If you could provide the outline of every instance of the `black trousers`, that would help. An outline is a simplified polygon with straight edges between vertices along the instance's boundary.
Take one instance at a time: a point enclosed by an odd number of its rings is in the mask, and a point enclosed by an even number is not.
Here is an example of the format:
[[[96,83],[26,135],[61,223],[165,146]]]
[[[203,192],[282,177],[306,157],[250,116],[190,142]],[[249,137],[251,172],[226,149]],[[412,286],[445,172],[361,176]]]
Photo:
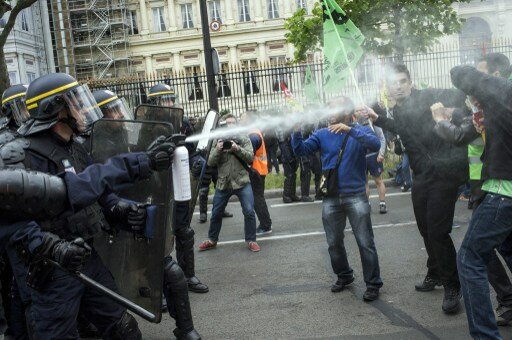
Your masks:
[[[272,224],[269,212],[264,195],[265,185],[265,176],[260,175],[255,172],[251,172],[250,175],[251,186],[252,188],[254,200],[254,210],[258,218],[260,226],[265,229],[271,228]]]
[[[423,238],[428,257],[427,263],[428,275],[435,279],[440,279],[444,285],[460,287],[456,261],[456,251],[450,235],[452,228],[455,205],[457,200],[458,186],[451,187],[441,186],[436,183],[418,183],[418,181],[413,181],[412,192],[412,200],[414,212],[419,231]]]
[[[276,171],[276,174],[280,172],[279,168],[279,164],[277,156],[278,146],[277,144],[272,144],[267,147],[267,151],[268,171],[270,172],[272,171],[272,167],[274,167]]]
[[[314,173],[315,193],[317,196],[320,183],[321,175],[322,173],[320,160],[318,158],[315,154],[300,158],[300,169],[301,191],[301,197],[308,197],[310,194],[310,190],[311,174]]]
[[[298,167],[298,163],[295,159],[288,162],[283,162],[284,175],[285,177],[284,181],[284,185],[283,196],[289,198],[296,197],[296,174]]]

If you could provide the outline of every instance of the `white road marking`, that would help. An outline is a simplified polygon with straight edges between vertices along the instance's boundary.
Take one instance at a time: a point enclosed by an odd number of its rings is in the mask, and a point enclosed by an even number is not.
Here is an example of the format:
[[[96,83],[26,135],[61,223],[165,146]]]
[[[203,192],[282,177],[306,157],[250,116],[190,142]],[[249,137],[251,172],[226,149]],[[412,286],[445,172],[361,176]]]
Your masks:
[[[277,204],[269,205],[270,208],[291,207],[293,206],[304,205],[320,204],[323,202],[321,201],[315,201],[313,202],[299,202],[286,204],[282,203],[283,204]],[[386,194],[386,197],[392,197],[397,196],[410,195],[410,192],[399,192],[395,193],[390,193]],[[229,206],[233,204],[239,205],[239,202],[229,202],[228,205]],[[374,198],[378,198],[378,195],[370,195],[370,199]],[[193,216],[197,216],[201,214],[198,212],[194,212]],[[270,200],[276,200],[280,198],[273,198],[268,200],[267,199],[267,203]],[[207,213],[209,216],[211,213],[210,209]]]
[[[284,204],[286,203],[270,205],[271,208],[287,207],[301,205],[317,204],[321,204],[323,202],[321,201],[316,201],[312,202],[300,202],[292,203]],[[410,192],[400,192],[396,193],[392,193],[386,194],[386,197],[401,196],[406,195],[410,195]],[[370,199],[374,198],[378,198],[378,195],[370,195]]]
[[[314,232],[297,233],[269,236],[262,236],[258,237],[257,241],[260,242],[270,240],[278,240],[305,237],[323,235],[326,233],[323,231],[312,231]],[[374,225],[372,229],[377,229],[408,226],[416,225],[416,221],[411,221],[407,222],[388,224],[384,224]],[[238,239],[240,240],[222,241],[217,243],[217,245],[237,244],[241,243],[245,243],[245,239]],[[345,231],[352,231],[352,228],[346,228]]]

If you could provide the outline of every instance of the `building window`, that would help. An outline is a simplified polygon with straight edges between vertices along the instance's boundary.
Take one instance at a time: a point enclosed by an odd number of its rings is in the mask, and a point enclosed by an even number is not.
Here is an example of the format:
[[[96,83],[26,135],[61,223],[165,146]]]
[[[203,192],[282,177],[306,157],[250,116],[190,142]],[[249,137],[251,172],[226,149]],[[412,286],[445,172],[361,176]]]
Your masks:
[[[221,14],[220,0],[211,0],[213,1],[209,1],[209,9],[210,21],[214,21],[214,20],[218,21],[222,23]]]
[[[10,71],[9,73],[8,71],[10,83],[12,86],[12,84],[16,84],[18,83],[17,76],[17,72],[15,71]]]
[[[250,21],[251,20],[250,16],[249,7],[249,0],[238,0],[239,17],[239,21],[242,22]]]
[[[192,28],[194,27],[193,23],[192,14],[192,6],[191,2],[186,4],[182,4],[181,7],[182,20],[183,24],[183,28],[188,29]]]
[[[153,8],[153,16],[154,32],[162,32],[166,31],[166,26],[164,18],[164,7],[156,7],[158,8]]]
[[[133,35],[138,34],[139,32],[137,24],[137,15],[135,10],[131,10],[133,11],[129,11],[130,29],[130,34]]]
[[[268,16],[269,19],[274,19],[279,18],[278,5],[278,0],[267,0]]]
[[[297,0],[297,9],[303,9],[307,12],[306,13],[308,12],[307,1],[308,0]]]
[[[33,72],[27,72],[26,74],[27,76],[27,80],[29,83],[36,79],[36,74]]]
[[[20,14],[21,18],[21,29],[25,31],[29,31],[29,27],[27,17],[27,13],[28,9],[24,9],[26,10],[22,10]]]

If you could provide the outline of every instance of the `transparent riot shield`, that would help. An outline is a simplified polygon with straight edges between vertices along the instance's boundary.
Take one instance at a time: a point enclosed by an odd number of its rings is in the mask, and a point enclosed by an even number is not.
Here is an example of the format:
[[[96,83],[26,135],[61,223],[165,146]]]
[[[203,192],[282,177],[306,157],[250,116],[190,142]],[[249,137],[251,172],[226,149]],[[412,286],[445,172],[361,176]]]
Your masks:
[[[189,224],[193,216],[194,211],[198,196],[205,168],[204,167],[200,177],[198,178],[191,176],[191,186],[192,194],[190,202],[189,211]],[[204,120],[203,126],[200,134],[206,134],[213,130],[217,125],[220,117],[217,111],[210,109],[207,114]],[[196,149],[200,157],[204,158],[205,166],[208,160],[211,147],[213,140],[206,137],[198,140]]]
[[[173,126],[175,133],[179,133],[182,126],[184,114],[184,110],[182,108],[168,107],[152,105],[142,104],[137,107],[135,111],[135,120],[163,122],[169,123]]]
[[[111,230],[100,235],[94,241],[94,245],[105,264],[112,272],[121,295],[127,299],[155,315],[153,322],[160,322],[161,318],[164,258],[166,254],[165,249],[171,234],[172,208],[172,179],[170,171],[154,172],[149,179],[141,181],[122,191],[116,193],[119,197],[147,205],[148,217],[144,234],[136,236],[127,228],[122,226],[112,226]],[[167,123],[114,120],[99,120],[94,124],[91,136],[91,154],[94,161],[103,163],[110,157],[119,153],[145,151],[154,140],[153,135],[159,135],[170,136],[173,132],[172,126]]]

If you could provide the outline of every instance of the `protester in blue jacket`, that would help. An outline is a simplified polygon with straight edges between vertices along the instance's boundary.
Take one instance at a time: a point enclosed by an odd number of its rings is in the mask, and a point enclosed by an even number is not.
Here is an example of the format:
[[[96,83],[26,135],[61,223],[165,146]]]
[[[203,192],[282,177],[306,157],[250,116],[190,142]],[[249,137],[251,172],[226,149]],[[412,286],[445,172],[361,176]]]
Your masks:
[[[331,288],[331,292],[340,292],[348,285],[354,281],[353,270],[349,265],[343,239],[347,216],[349,218],[359,249],[362,262],[364,279],[366,283],[367,289],[363,297],[365,301],[372,301],[377,299],[382,285],[378,257],[375,245],[370,214],[370,208],[365,189],[367,168],[366,163],[366,151],[378,151],[381,143],[370,127],[355,124],[354,114],[355,110],[353,102],[347,97],[342,97],[332,100],[329,104],[329,108],[337,112],[329,118],[329,127],[317,130],[305,141],[298,126],[292,137],[292,146],[296,156],[305,156],[320,151],[323,171],[335,168],[340,150],[346,137],[347,140],[341,162],[338,168],[338,194],[323,198],[323,207],[322,218],[327,240],[333,270],[337,277],[337,281]]]

